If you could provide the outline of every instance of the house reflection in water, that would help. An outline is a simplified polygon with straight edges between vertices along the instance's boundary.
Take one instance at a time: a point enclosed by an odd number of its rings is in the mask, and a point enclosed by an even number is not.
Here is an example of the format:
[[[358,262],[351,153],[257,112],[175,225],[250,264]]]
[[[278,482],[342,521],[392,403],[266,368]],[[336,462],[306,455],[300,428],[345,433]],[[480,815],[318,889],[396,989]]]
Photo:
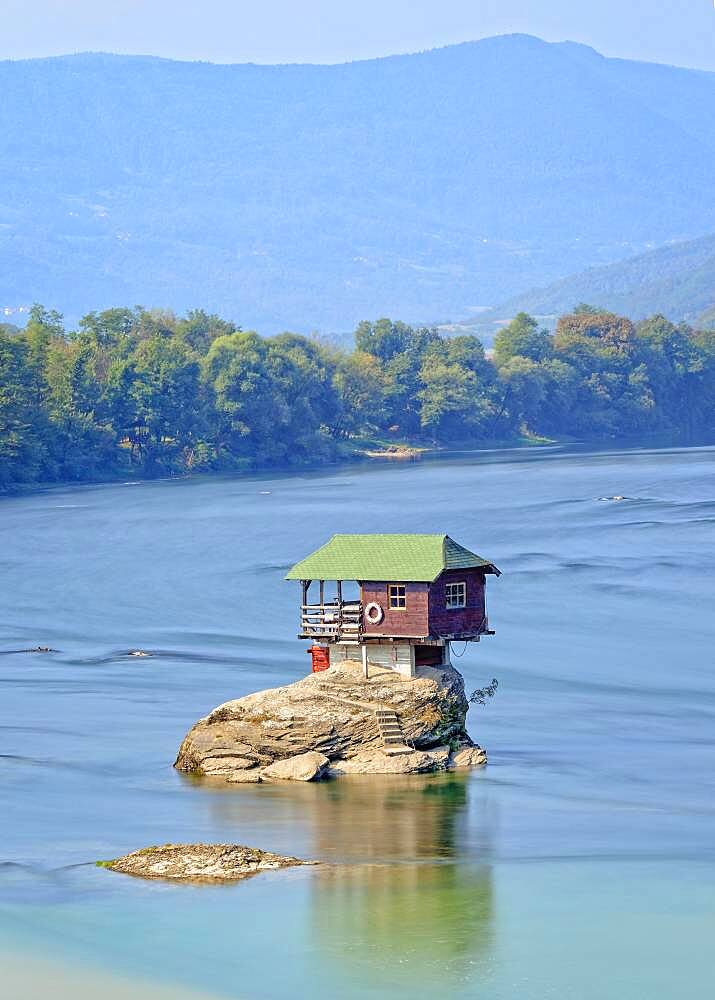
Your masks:
[[[451,985],[479,975],[479,965],[488,962],[492,949],[493,893],[485,831],[467,830],[467,800],[470,779],[459,774],[409,779],[341,779],[328,789],[326,798],[312,800],[321,816],[313,826],[317,839],[315,856],[325,858],[336,854],[335,863],[316,869],[312,884],[312,922],[325,961],[345,971],[351,965],[356,979],[379,982],[387,995],[392,987],[404,989],[408,978],[423,989],[430,983],[448,992]],[[484,849],[472,854],[478,843]]]

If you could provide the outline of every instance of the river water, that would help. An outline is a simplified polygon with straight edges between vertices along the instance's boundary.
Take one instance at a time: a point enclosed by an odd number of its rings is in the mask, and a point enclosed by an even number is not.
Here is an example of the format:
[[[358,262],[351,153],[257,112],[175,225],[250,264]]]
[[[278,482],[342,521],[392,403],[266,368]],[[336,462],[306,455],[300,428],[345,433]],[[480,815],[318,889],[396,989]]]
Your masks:
[[[0,948],[16,978],[13,996],[70,996],[99,993],[94,976],[132,984],[125,995],[270,998],[447,997],[491,1000],[703,998],[712,995],[715,918],[715,630],[712,601],[715,542],[715,449],[590,452],[550,450],[472,454],[412,464],[345,468],[302,475],[126,484],[54,490],[0,500]],[[497,697],[470,712],[469,731],[489,752],[489,766],[480,772],[401,779],[374,777],[304,785],[225,786],[188,779],[171,768],[179,743],[192,722],[226,699],[297,679],[309,669],[304,647],[296,638],[299,586],[282,581],[287,567],[337,531],[444,531],[497,563],[504,576],[488,580],[490,620],[497,633],[454,660],[472,689],[498,677]],[[266,874],[233,886],[178,886],[132,879],[95,867],[93,861],[165,841],[239,842],[327,862],[324,866]],[[53,647],[52,653],[10,652],[39,645]],[[154,652],[150,659],[129,658],[136,647]]]

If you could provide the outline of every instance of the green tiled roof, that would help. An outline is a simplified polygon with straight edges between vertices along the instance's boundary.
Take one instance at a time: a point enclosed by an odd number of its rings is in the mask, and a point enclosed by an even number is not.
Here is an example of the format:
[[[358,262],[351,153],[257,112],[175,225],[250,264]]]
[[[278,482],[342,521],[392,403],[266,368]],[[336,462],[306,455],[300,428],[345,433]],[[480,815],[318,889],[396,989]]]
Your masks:
[[[493,564],[458,544],[445,534],[335,534],[326,544],[293,566],[285,579],[432,582],[445,570],[482,567],[486,572],[500,574]]]

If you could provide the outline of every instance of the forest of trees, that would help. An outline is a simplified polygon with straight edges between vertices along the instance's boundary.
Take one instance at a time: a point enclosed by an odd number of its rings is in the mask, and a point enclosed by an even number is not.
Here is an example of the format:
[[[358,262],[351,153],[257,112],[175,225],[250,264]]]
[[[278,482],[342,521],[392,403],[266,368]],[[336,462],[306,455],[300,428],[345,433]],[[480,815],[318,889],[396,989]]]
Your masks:
[[[445,336],[432,328],[414,328],[388,319],[359,323],[352,352],[291,333],[265,338],[198,310],[181,317],[155,310],[117,308],[85,316],[74,331],[65,331],[60,314],[33,306],[24,330],[0,323],[0,489],[41,482],[102,480],[130,474],[134,477],[304,465],[338,460],[369,440],[467,446],[514,440],[524,436],[610,440],[667,432],[692,440],[715,431],[715,333],[673,324],[659,316],[635,324],[623,317],[582,305],[560,319],[553,336],[523,312],[497,334],[491,358],[475,336]]]

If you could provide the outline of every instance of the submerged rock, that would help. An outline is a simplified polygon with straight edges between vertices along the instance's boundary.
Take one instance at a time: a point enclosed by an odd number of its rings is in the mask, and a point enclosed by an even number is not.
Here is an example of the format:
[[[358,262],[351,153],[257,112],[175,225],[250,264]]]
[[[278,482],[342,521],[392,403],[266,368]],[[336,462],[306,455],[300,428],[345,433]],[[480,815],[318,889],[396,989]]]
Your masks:
[[[96,864],[115,871],[141,877],[180,880],[219,881],[237,880],[251,876],[261,871],[312,863],[240,845],[224,844],[167,844],[162,846],[147,847],[111,861],[103,861]]]
[[[452,765],[451,751],[475,750],[470,766],[486,763],[486,754],[472,743],[464,727],[468,705],[462,676],[453,667],[420,667],[417,677],[407,679],[393,672],[372,670],[369,679],[365,679],[359,663],[346,662],[282,687],[265,690],[223,704],[195,724],[182,742],[174,765],[181,771],[220,776],[235,782],[288,779],[313,780],[329,773],[413,773],[444,769]],[[395,749],[385,745],[376,713],[395,712],[404,746]],[[355,760],[353,767],[344,766]]]
[[[261,773],[258,769],[248,770],[239,769],[225,776],[227,781],[231,783],[257,783],[261,781]]]

